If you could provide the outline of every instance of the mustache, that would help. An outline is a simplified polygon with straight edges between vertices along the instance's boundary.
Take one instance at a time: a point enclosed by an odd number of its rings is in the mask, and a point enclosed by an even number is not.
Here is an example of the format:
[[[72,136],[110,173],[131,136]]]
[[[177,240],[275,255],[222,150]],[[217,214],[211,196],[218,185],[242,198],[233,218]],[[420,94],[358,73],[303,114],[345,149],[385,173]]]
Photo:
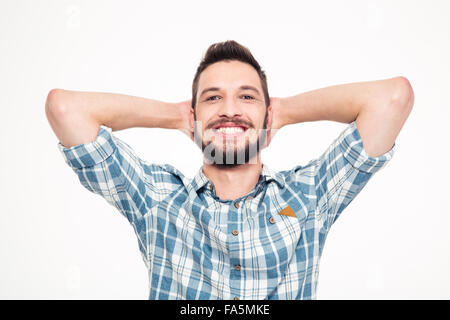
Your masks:
[[[218,125],[220,125],[226,123],[231,123],[229,122],[236,124],[237,126],[242,125],[248,128],[254,128],[254,127],[253,123],[250,122],[242,119],[234,118],[222,118],[209,124],[205,129],[210,129]]]

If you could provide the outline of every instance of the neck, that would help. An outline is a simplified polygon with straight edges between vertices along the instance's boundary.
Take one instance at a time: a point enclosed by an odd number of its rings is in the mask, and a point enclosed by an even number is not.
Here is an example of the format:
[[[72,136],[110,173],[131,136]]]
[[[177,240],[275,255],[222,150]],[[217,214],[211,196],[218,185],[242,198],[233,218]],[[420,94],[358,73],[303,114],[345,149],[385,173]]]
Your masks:
[[[222,200],[234,200],[247,194],[255,187],[261,173],[262,165],[259,153],[257,156],[257,161],[253,163],[247,163],[228,168],[209,164],[204,161],[202,170],[206,177],[211,180],[214,185],[216,195]]]

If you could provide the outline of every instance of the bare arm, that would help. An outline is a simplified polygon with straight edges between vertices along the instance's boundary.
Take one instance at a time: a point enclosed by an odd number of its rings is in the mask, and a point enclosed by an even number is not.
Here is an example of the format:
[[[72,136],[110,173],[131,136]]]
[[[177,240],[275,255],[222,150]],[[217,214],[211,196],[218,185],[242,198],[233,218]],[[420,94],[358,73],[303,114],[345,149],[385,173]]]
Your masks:
[[[414,93],[408,80],[403,77],[395,77],[395,78],[337,85],[323,88],[303,93],[290,97],[278,99],[274,99],[277,105],[274,109],[273,122],[273,128],[277,129],[283,126],[300,122],[326,120],[349,123],[355,120],[365,149],[369,155],[374,157],[383,154],[391,149],[414,104]]]
[[[113,131],[134,127],[154,127],[183,130],[188,124],[189,103],[168,103],[160,101],[121,94],[109,93],[73,91],[60,89],[52,89],[48,95],[45,108],[48,120],[52,128],[62,145],[68,148],[76,145],[94,141],[101,125],[109,126]]]

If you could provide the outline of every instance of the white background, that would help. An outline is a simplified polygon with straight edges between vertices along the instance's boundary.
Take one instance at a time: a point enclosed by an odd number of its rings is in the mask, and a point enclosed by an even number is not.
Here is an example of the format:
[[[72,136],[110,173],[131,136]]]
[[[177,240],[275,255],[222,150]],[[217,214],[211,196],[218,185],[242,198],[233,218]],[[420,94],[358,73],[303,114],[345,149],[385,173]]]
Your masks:
[[[396,142],[396,152],[391,162],[374,177],[340,217],[329,234],[322,258],[317,299],[450,299],[450,207],[449,130],[450,10],[448,1],[133,1],[4,1],[0,2],[0,95],[1,117],[0,198],[0,299],[148,299],[148,277],[133,230],[124,217],[103,199],[84,189],[57,149],[57,140],[45,117],[44,106],[47,93],[53,88],[121,93],[174,102],[190,99],[193,75],[209,44],[232,39],[248,47],[267,73],[270,96],[283,97],[335,84],[404,76],[409,79],[415,92],[414,108]],[[288,126],[278,133],[270,148],[263,152],[263,161],[275,170],[289,169],[319,156],[344,128],[345,124],[322,121]],[[156,163],[170,163],[191,178],[201,166],[201,152],[179,131],[138,128],[115,132],[143,158]]]

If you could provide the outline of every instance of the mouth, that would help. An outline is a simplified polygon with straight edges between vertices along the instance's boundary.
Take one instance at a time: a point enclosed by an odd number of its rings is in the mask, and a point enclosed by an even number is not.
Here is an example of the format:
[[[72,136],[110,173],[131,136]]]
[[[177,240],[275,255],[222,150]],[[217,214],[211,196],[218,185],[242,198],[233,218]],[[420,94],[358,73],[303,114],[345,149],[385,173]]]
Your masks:
[[[224,123],[217,125],[212,128],[213,133],[217,135],[220,135],[225,138],[232,137],[236,137],[242,135],[244,135],[248,128],[246,125],[233,123],[229,122],[231,123]]]

